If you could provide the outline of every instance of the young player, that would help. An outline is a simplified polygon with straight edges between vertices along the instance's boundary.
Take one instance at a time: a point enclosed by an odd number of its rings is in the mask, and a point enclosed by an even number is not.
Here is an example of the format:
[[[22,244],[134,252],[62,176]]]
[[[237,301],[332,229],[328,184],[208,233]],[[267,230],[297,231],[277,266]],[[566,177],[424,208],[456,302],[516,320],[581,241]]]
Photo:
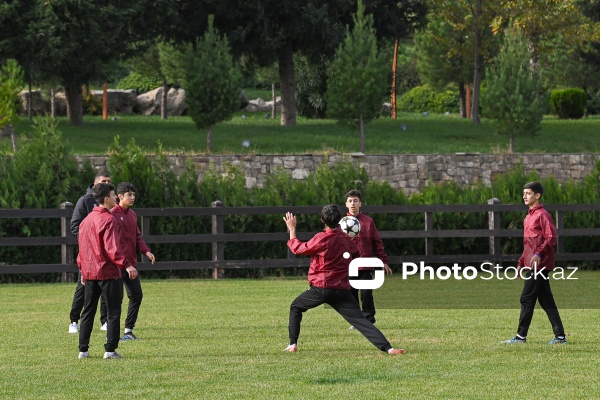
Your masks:
[[[387,274],[392,274],[392,270],[388,265],[388,258],[383,245],[380,235],[374,222],[370,217],[360,212],[361,204],[361,193],[357,190],[351,190],[346,193],[346,206],[348,210],[348,215],[353,216],[359,220],[361,229],[359,235],[352,239],[359,249],[360,257],[378,257],[384,264],[384,269]],[[375,315],[376,313],[372,289],[361,289],[359,298],[359,290],[353,288],[352,293],[357,302],[361,303],[362,310],[366,318],[374,324],[376,322]],[[373,280],[373,268],[367,267],[359,269],[358,279],[365,280]],[[354,326],[350,326],[350,330],[354,330]]]
[[[123,295],[122,270],[126,270],[129,278],[133,280],[137,277],[137,270],[125,256],[119,247],[118,226],[115,218],[109,211],[116,205],[116,198],[113,184],[99,183],[93,187],[92,193],[98,205],[92,211],[81,223],[78,237],[79,251],[77,261],[82,277],[81,283],[85,286],[85,299],[79,334],[79,359],[90,357],[88,352],[91,333],[100,295],[102,294],[107,304],[107,331],[104,358],[109,359],[124,358],[116,352],[119,340],[121,308]]]
[[[536,302],[537,300],[548,316],[555,336],[548,344],[566,344],[564,329],[550,286],[548,271],[554,270],[554,249],[557,239],[557,232],[551,216],[540,202],[544,187],[538,182],[531,182],[524,185],[523,199],[529,210],[524,222],[524,250],[518,261],[519,274],[522,274],[522,269],[527,270],[524,280],[524,285],[520,300],[521,304],[521,309],[517,334],[514,338],[501,342],[505,344],[512,344],[525,343],[529,328],[533,315]]]
[[[84,218],[93,210],[94,206],[98,205],[92,194],[92,189],[95,184],[100,183],[111,183],[111,179],[109,174],[105,172],[99,172],[94,179],[94,183],[89,186],[85,195],[80,197],[75,205],[71,219],[71,231],[76,238],[79,233],[79,227]],[[80,319],[84,304],[84,287],[81,282],[81,275],[79,272],[77,284],[73,297],[72,305],[70,313],[70,321],[68,333],[78,333],[78,323]],[[107,314],[105,300],[101,297],[100,319],[101,323],[101,330],[106,330],[107,326]]]
[[[117,193],[120,203],[110,210],[117,222],[120,228],[120,248],[134,267],[137,265],[137,252],[144,254],[154,264],[155,258],[143,239],[137,223],[137,216],[132,208],[135,202],[136,189],[134,185],[128,182],[120,182],[117,188]],[[130,279],[126,271],[122,271],[123,275],[123,282],[125,286],[129,301],[127,316],[125,322],[124,334],[120,341],[136,340],[138,339],[133,331],[138,315],[143,296],[141,284],[139,276],[135,279]]]
[[[358,257],[359,251],[346,234],[342,232],[338,225],[341,218],[341,214],[336,205],[327,205],[322,209],[321,218],[325,225],[325,231],[317,234],[307,242],[301,242],[296,236],[296,217],[291,213],[287,213],[283,219],[287,226],[290,238],[287,245],[294,254],[305,255],[312,255],[308,277],[310,288],[301,294],[291,303],[289,318],[289,344],[284,351],[291,352],[296,352],[298,348],[298,340],[303,313],[322,304],[328,304],[333,308],[368,339],[377,348],[390,354],[404,354],[406,350],[393,348],[381,332],[371,322],[366,319],[352,295],[348,272],[351,259]]]

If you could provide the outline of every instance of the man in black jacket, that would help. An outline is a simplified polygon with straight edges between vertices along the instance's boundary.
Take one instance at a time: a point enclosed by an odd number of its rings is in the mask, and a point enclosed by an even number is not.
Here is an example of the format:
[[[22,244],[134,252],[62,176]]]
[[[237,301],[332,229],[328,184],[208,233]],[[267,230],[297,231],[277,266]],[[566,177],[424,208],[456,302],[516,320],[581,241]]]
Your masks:
[[[111,179],[108,173],[102,172],[95,175],[94,183],[89,186],[84,196],[80,197],[75,206],[71,219],[71,230],[74,236],[78,237],[79,231],[79,227],[84,218],[90,213],[97,204],[92,195],[92,187],[98,183],[111,183]],[[78,333],[78,324],[84,304],[84,290],[85,286],[81,283],[81,273],[78,274],[77,285],[74,294],[70,315],[69,333]],[[101,302],[100,318],[101,320],[101,330],[106,330],[107,314],[105,300],[102,297]]]

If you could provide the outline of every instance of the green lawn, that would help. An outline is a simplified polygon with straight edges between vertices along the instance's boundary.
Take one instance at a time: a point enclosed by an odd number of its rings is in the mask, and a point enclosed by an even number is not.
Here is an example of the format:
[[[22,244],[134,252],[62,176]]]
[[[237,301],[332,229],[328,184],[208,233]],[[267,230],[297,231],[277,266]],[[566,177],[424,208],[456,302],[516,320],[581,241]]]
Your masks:
[[[77,335],[67,334],[68,314],[75,284],[34,284],[0,285],[2,304],[2,339],[0,343],[0,398],[43,399],[85,399],[112,398],[135,399],[280,399],[392,399],[396,398],[429,399],[436,398],[485,399],[600,398],[598,331],[600,327],[597,309],[561,309],[570,344],[563,346],[547,346],[552,332],[545,314],[539,309],[534,317],[527,345],[501,346],[500,341],[514,335],[517,321],[520,284],[514,284],[513,309],[379,309],[377,325],[394,345],[406,347],[407,355],[393,357],[378,351],[357,332],[347,330],[348,324],[332,310],[322,307],[309,311],[304,319],[299,352],[292,354],[281,352],[287,343],[287,315],[291,300],[307,287],[306,281],[297,279],[267,280],[147,280],[143,283],[145,296],[136,330],[139,341],[122,343],[119,349],[125,360],[102,360],[104,333],[95,325],[90,348],[91,359],[78,360]],[[570,294],[558,288],[555,292],[559,306],[561,298]],[[583,276],[600,280],[597,272],[587,272]]]
[[[339,125],[334,120],[318,120],[299,118],[296,127],[281,127],[278,120],[264,119],[264,113],[236,113],[230,121],[218,124],[213,128],[213,153],[252,154],[291,154],[329,152],[355,152],[361,150],[358,132],[351,127]],[[367,153],[374,154],[478,152],[483,153],[507,152],[508,138],[496,134],[491,123],[485,120],[480,126],[474,126],[470,121],[453,116],[433,115],[426,117],[420,114],[400,114],[396,120],[381,118],[368,125],[365,130]],[[60,118],[60,129],[75,154],[105,154],[108,146],[116,135],[120,136],[122,144],[133,138],[138,144],[150,151],[156,150],[158,140],[162,143],[165,150],[174,153],[198,154],[206,152],[206,131],[197,129],[189,117],[174,117],[164,121],[156,116],[118,116],[116,122],[111,118],[106,121],[97,116],[86,116],[83,127],[71,127],[65,118]],[[516,137],[516,152],[561,153],[594,153],[600,151],[600,115],[585,119],[564,121],[553,117],[546,117],[542,124],[542,131],[535,137]],[[17,127],[17,133],[30,132],[30,122],[25,119]],[[10,138],[1,138],[0,151],[10,149]],[[242,147],[243,140],[251,141],[249,147]]]

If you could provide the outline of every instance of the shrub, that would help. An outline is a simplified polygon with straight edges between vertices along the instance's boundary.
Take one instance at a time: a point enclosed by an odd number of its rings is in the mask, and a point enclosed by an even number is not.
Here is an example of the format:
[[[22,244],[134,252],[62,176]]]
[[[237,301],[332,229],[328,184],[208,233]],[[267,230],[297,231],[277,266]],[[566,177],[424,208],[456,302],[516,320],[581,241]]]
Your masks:
[[[327,90],[327,79],[326,72],[329,62],[324,56],[317,62],[313,62],[304,56],[299,55],[294,58],[296,79],[296,98],[298,114],[310,118],[324,118],[327,110],[327,104],[325,98],[325,94]]]
[[[600,114],[600,90],[588,94],[587,105],[587,111],[588,115],[593,115]]]
[[[99,115],[102,111],[103,102],[102,99],[91,93],[88,86],[84,86],[82,92],[83,110],[85,114],[94,115]]]
[[[156,76],[150,77],[138,74],[139,73],[132,72],[127,76],[120,80],[115,88],[124,90],[127,89],[132,89],[137,91],[137,93],[144,93],[155,89],[162,86],[162,81],[160,77]]]
[[[427,83],[426,85],[415,87],[400,97],[397,106],[398,110],[406,112],[420,112],[441,113],[450,112],[455,113],[459,111],[459,99],[457,90],[447,89],[442,92],[435,92]]]
[[[562,119],[578,119],[584,116],[587,99],[585,91],[577,88],[570,88],[568,89],[556,90],[551,93],[551,102],[554,113],[558,115]]]

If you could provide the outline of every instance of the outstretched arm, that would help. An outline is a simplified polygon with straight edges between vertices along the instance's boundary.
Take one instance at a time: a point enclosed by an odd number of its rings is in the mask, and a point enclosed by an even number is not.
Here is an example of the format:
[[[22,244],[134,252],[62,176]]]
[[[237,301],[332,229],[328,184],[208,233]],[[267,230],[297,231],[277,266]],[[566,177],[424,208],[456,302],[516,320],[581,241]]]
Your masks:
[[[290,239],[295,239],[296,237],[296,227],[297,223],[296,218],[292,213],[288,212],[287,212],[283,219],[286,224],[287,228],[289,231],[290,235]]]

